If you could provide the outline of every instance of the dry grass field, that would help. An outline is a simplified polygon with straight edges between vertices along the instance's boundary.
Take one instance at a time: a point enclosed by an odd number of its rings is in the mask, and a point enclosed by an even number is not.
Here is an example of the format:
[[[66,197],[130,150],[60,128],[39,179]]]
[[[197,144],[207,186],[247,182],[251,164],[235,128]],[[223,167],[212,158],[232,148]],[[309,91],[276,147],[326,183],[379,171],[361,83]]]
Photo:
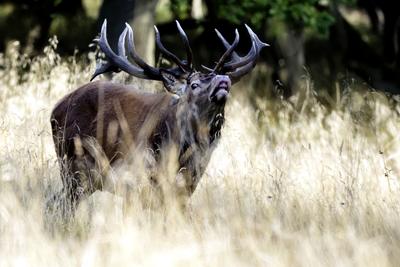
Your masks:
[[[94,66],[82,66],[73,59],[62,59],[54,52],[55,40],[42,55],[31,61],[19,53],[17,44],[12,45],[0,59],[0,106],[0,266],[398,266],[400,262],[400,190],[399,186],[400,164],[400,103],[378,92],[360,92],[357,84],[349,84],[346,94],[338,94],[328,108],[320,104],[312,93],[312,85],[308,84],[306,97],[285,101],[258,99],[252,105],[237,93],[229,101],[221,142],[215,152],[204,176],[184,212],[177,208],[172,194],[164,206],[156,208],[142,204],[149,194],[138,178],[140,174],[128,168],[114,171],[114,179],[125,182],[127,189],[117,190],[116,194],[98,192],[82,203],[75,217],[69,222],[63,221],[55,203],[51,203],[51,196],[62,188],[50,130],[49,118],[52,107],[63,95],[89,80]],[[129,191],[129,201],[123,204],[125,191]],[[235,91],[246,91],[242,83]]]

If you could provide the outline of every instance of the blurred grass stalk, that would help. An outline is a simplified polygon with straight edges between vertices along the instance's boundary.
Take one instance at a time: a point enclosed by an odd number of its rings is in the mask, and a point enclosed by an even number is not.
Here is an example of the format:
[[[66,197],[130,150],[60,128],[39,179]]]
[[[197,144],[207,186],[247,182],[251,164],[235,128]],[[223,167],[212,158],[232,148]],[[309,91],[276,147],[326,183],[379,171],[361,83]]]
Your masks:
[[[142,204],[144,200],[153,201],[153,192],[139,178],[142,174],[130,166],[121,167],[112,174],[112,178],[129,183],[129,203],[123,203],[125,189],[119,189],[116,195],[100,191],[83,203],[74,219],[66,225],[56,213],[48,213],[45,204],[54,193],[60,191],[61,183],[51,136],[49,118],[52,107],[63,95],[88,81],[94,67],[93,55],[89,55],[90,65],[85,66],[74,58],[60,58],[55,51],[58,42],[53,38],[43,55],[30,59],[19,52],[18,43],[12,43],[5,54],[0,56],[0,136],[2,141],[0,145],[0,266],[263,266],[397,266],[400,261],[399,195],[399,104],[397,100],[376,92],[358,90],[357,84],[351,83],[327,105],[322,105],[312,86],[312,78],[305,76],[303,95],[287,100],[258,98],[247,93],[246,82],[235,88],[234,97],[230,99],[221,141],[196,192],[190,200],[187,210],[183,212],[171,201],[157,209]],[[148,91],[154,86],[135,80],[139,87],[144,86]]]

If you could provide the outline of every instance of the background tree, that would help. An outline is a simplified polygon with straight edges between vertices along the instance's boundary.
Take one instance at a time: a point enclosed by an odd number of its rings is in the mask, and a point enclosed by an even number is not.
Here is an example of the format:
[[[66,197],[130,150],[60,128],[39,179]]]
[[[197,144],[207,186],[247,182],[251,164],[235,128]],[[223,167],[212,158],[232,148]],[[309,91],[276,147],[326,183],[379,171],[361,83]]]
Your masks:
[[[59,35],[68,36],[64,43],[67,47],[70,45],[69,50],[73,51],[75,47],[80,47],[83,43],[87,44],[90,39],[86,33],[94,30],[90,26],[90,19],[86,17],[83,5],[81,0],[0,0],[0,32],[2,40],[0,47],[4,49],[5,42],[10,39],[17,39],[21,41],[23,45],[37,50],[46,45],[50,36],[57,32]],[[66,30],[61,31],[56,30],[62,27]],[[79,29],[80,33],[74,30],[67,30],[68,29]]]
[[[118,37],[125,27],[125,22],[127,22],[131,25],[135,32],[135,42],[138,53],[151,64],[154,62],[154,35],[152,34],[155,23],[155,10],[158,0],[104,0],[100,10],[100,13],[97,26],[98,31],[100,31],[101,24],[103,23],[104,19],[108,19],[108,34],[110,45],[116,50]]]

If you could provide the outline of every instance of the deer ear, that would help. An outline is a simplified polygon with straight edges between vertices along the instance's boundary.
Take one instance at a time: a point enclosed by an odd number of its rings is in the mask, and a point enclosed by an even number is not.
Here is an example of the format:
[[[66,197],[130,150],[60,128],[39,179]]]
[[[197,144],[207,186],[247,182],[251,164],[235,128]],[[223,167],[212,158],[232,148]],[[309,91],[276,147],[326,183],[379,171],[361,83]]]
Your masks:
[[[166,90],[171,93],[180,96],[184,93],[186,86],[186,82],[181,80],[181,79],[172,73],[168,71],[164,70],[160,70],[160,71],[162,78],[163,83]]]

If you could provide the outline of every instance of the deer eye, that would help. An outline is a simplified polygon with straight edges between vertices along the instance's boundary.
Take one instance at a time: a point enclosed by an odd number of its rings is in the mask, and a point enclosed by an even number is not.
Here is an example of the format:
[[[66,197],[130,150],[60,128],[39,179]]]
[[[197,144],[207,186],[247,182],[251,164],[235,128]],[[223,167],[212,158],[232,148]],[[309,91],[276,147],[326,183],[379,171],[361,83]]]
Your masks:
[[[193,90],[194,90],[199,87],[199,84],[198,83],[195,83],[191,84],[192,91]]]

